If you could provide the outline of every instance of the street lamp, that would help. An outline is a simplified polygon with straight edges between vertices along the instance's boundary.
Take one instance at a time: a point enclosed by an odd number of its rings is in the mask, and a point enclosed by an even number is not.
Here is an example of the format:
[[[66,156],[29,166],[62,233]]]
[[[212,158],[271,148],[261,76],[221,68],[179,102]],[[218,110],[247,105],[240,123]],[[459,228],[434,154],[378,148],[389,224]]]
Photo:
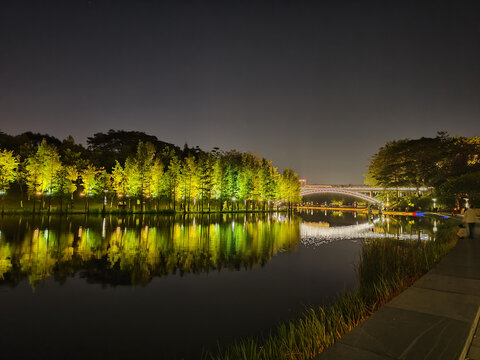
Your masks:
[[[104,192],[104,198],[103,203],[102,214],[105,214],[107,201],[107,194],[108,190],[107,190],[102,191]]]
[[[465,207],[468,208],[469,208],[469,198],[464,198],[465,202]]]
[[[433,208],[435,211],[436,207],[436,203],[437,199],[435,198],[431,199],[433,200]]]

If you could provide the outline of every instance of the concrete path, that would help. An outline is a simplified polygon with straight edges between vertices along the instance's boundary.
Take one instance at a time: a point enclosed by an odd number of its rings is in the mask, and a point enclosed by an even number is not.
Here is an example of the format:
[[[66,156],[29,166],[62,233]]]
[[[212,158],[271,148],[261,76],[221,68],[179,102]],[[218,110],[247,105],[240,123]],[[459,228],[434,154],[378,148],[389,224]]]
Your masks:
[[[480,235],[473,239],[461,239],[453,250],[433,269],[421,278],[411,287],[392,300],[363,323],[317,357],[322,360],[377,359],[429,359],[434,360],[469,359],[480,360],[480,330],[477,329],[480,312]],[[477,225],[477,235],[480,230]]]

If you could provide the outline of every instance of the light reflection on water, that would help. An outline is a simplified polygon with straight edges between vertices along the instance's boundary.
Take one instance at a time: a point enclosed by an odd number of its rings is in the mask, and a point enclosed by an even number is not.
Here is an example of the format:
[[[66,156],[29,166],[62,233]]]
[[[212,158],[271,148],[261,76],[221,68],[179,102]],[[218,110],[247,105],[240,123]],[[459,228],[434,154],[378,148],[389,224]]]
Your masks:
[[[23,275],[28,277],[32,287],[55,274],[63,278],[84,267],[84,263],[102,260],[99,271],[131,273],[131,285],[146,285],[154,276],[164,276],[175,273],[206,272],[210,270],[251,268],[257,264],[264,264],[279,252],[292,252],[298,247],[299,221],[297,217],[279,216],[246,216],[236,217],[226,215],[210,217],[189,217],[176,220],[168,217],[92,218],[85,220],[80,218],[66,219],[51,218],[35,220],[27,219],[17,225],[15,220],[6,218],[1,222],[4,229],[0,234],[0,279],[8,278],[17,282]],[[15,276],[8,276],[11,271]]]
[[[292,217],[283,213],[259,215],[234,214],[184,217],[152,216],[103,217],[0,217],[0,309],[4,309],[0,331],[1,354],[15,358],[157,358],[174,359],[183,357],[197,360],[203,346],[216,348],[217,341],[230,342],[239,337],[250,336],[267,331],[279,322],[291,319],[304,309],[304,305],[329,302],[338,292],[356,287],[355,265],[359,256],[363,231],[385,236],[433,234],[432,225],[427,219],[389,217],[372,222],[364,215],[315,212]],[[314,240],[316,245],[329,238],[322,246],[310,246],[306,238]],[[332,231],[328,237],[322,231]]]
[[[437,229],[437,220],[433,219],[399,216],[376,216],[365,214],[357,214],[357,212],[347,213],[339,211],[334,212],[308,210],[303,213],[304,220],[300,226],[301,240],[302,244],[310,246],[320,246],[331,242],[340,240],[359,239],[390,238],[402,240],[418,240],[425,241],[434,240]],[[343,218],[351,219],[348,225],[338,225],[338,218],[345,219]]]

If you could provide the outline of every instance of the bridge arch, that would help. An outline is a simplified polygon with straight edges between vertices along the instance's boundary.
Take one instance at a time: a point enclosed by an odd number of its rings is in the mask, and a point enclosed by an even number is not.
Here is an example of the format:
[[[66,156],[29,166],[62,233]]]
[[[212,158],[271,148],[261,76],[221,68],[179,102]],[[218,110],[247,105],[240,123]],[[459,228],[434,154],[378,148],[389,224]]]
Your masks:
[[[326,187],[319,187],[315,188],[302,188],[299,196],[304,196],[313,194],[317,194],[330,193],[347,195],[364,200],[371,203],[379,204],[383,204],[383,202],[379,200],[369,196],[368,195],[353,191],[340,188]]]

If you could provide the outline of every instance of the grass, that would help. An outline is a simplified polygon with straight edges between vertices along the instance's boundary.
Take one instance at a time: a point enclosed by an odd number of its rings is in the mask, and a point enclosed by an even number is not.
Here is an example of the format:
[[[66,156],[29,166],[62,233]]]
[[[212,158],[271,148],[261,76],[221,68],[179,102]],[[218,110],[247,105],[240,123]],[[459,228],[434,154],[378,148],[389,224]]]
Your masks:
[[[215,352],[204,351],[203,360],[250,360],[281,359],[295,360],[312,359],[363,321],[394,297],[411,285],[431,268],[455,246],[457,239],[455,233],[456,221],[448,221],[440,227],[435,241],[422,242],[387,239],[366,240],[362,246],[361,258],[357,266],[359,285],[357,289],[339,294],[331,305],[308,308],[295,320],[279,325],[267,335],[254,338],[239,339],[235,343],[225,346],[220,345]]]

